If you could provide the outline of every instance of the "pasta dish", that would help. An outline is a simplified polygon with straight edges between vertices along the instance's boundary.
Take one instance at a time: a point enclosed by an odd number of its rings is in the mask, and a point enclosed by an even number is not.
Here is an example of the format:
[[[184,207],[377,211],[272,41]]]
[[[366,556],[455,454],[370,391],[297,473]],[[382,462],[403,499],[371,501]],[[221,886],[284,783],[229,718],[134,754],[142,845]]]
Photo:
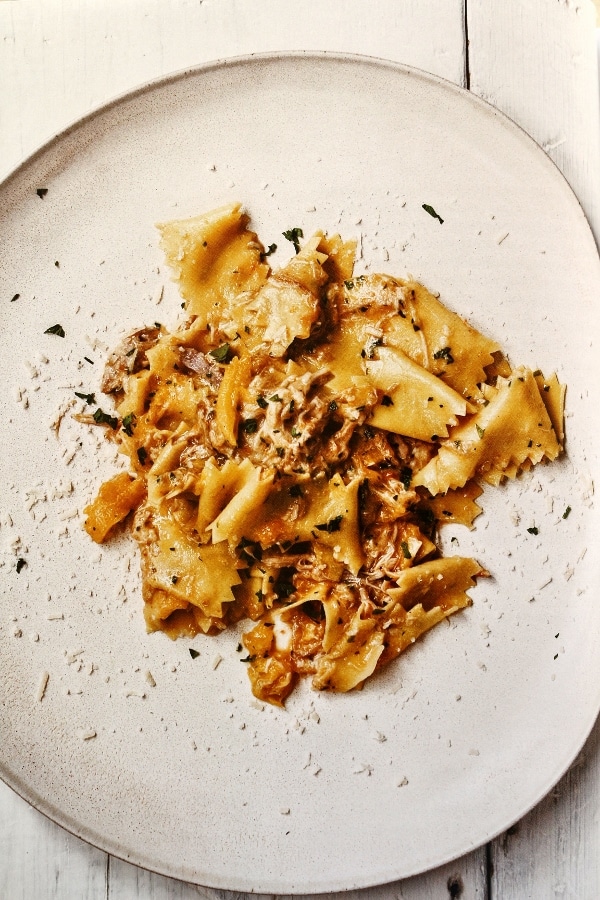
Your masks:
[[[297,251],[283,267],[272,271],[268,259],[274,247],[264,248],[239,205],[234,204],[197,217],[159,225],[162,247],[182,295],[183,319],[170,331],[158,322],[129,335],[107,360],[101,389],[114,397],[115,411],[79,417],[102,427],[127,458],[130,467],[106,481],[86,510],[85,528],[94,541],[104,542],[120,522],[126,522],[140,550],[145,622],[149,631],[163,631],[172,638],[215,634],[240,621],[252,620],[242,644],[253,693],[260,699],[282,706],[300,676],[307,675],[316,690],[348,691],[358,687],[432,627],[471,603],[467,592],[486,571],[475,559],[441,555],[436,540],[439,526],[452,521],[472,528],[484,484],[496,486],[541,462],[554,460],[563,449],[563,389],[557,379],[508,362],[497,343],[474,329],[421,284],[383,274],[354,275],[356,243],[318,232],[301,245],[299,228],[285,233]]]

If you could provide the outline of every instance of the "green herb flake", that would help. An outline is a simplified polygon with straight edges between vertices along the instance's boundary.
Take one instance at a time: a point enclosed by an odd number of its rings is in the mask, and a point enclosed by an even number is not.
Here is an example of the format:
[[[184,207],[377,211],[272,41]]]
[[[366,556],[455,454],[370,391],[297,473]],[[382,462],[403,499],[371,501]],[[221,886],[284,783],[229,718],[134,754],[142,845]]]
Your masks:
[[[14,302],[20,298],[20,294],[19,293],[15,293],[11,299],[12,300],[9,302]]]
[[[128,414],[123,418],[122,423],[122,430],[129,436],[133,436],[133,432],[135,428],[137,416],[132,412]]]
[[[533,535],[537,535],[539,534],[539,530],[536,526],[532,526],[532,527],[527,528],[527,532]]]
[[[262,396],[258,396],[256,401],[258,406],[263,409],[266,409],[268,406],[268,401],[261,395]]]
[[[393,400],[389,395],[385,394],[382,398],[381,401],[381,405],[387,407],[394,405]]]
[[[189,648],[189,652],[192,659],[197,659],[200,655],[199,651],[198,651],[193,648]]]
[[[27,565],[27,561],[23,558],[21,557],[17,559],[16,566],[16,570],[17,574],[21,572],[23,568]]]
[[[219,347],[209,351],[209,355],[213,357],[217,362],[224,363],[228,362],[230,358],[230,347],[229,343],[225,343]]]
[[[48,188],[42,187],[36,189],[36,193],[38,197],[42,199],[46,196],[48,192]]]
[[[434,360],[443,359],[450,364],[454,362],[450,347],[447,346],[433,353]]]
[[[563,519],[567,519],[570,514],[572,510],[571,506],[567,506],[562,516]]]
[[[317,530],[329,533],[340,531],[341,523],[343,517],[341,514],[331,519],[326,523],[318,524],[315,526]]]
[[[45,330],[44,334],[51,334],[56,335],[62,338],[66,337],[64,329],[61,324],[57,324],[50,327]]]
[[[75,396],[83,400],[87,404],[92,405],[96,402],[94,393],[87,394],[75,391]]]
[[[94,413],[93,416],[94,421],[98,424],[104,425],[105,424],[110,426],[111,428],[116,429],[118,425],[118,419],[105,413],[99,406]]]
[[[444,221],[431,205],[427,204],[422,204],[422,208],[431,216],[436,219],[441,223],[442,225]]]
[[[485,429],[482,429],[476,422],[476,428],[478,435],[480,439],[483,438],[483,437],[485,433]]]
[[[405,559],[409,560],[413,557],[409,549],[408,544],[405,540],[401,542],[401,547],[403,555]]]
[[[271,243],[266,251],[261,252],[261,256],[263,259],[268,257],[274,253],[277,249],[277,245],[275,243]]]
[[[140,465],[145,465],[147,458],[147,450],[143,447],[139,447],[137,450],[137,455]]]
[[[408,466],[403,466],[400,472],[400,480],[405,490],[408,490],[412,479],[412,469]]]
[[[258,429],[258,421],[254,418],[249,418],[241,422],[242,430],[247,434],[254,434]]]
[[[300,248],[299,239],[304,237],[302,228],[297,227],[283,232],[284,238],[292,243],[294,247],[296,254],[299,254]]]

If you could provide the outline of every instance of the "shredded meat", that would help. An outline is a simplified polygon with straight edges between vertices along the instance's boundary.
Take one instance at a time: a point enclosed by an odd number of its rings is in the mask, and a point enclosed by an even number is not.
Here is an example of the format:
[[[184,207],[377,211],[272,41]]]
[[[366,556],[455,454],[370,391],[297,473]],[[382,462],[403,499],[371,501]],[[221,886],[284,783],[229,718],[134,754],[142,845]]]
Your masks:
[[[101,383],[101,390],[105,393],[115,393],[125,389],[124,379],[129,375],[149,367],[146,352],[157,343],[160,335],[160,328],[156,326],[139,330],[127,336],[115,349],[108,358]]]
[[[181,366],[189,371],[201,376],[209,381],[213,386],[218,387],[222,380],[223,374],[221,369],[217,362],[211,356],[191,347],[180,347],[179,350]]]

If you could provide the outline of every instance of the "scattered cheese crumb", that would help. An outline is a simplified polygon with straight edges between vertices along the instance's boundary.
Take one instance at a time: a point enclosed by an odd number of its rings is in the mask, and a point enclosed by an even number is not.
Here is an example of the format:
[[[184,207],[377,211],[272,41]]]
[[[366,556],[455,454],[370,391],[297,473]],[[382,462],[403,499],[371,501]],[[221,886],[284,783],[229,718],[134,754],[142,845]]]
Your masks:
[[[49,679],[49,673],[45,670],[41,675],[39,680],[36,694],[36,698],[38,702],[42,701],[45,695]]]

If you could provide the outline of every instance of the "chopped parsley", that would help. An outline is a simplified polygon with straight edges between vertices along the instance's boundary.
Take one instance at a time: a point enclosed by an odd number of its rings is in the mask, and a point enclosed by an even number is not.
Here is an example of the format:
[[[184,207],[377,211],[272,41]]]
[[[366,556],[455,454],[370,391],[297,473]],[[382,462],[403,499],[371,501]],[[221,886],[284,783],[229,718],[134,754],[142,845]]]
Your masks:
[[[99,406],[94,413],[93,418],[96,424],[105,424],[110,426],[111,428],[116,429],[118,425],[118,421],[117,417],[111,416],[103,411]]]
[[[431,216],[436,219],[441,223],[442,225],[444,221],[431,205],[427,204],[422,204],[422,208]]]
[[[139,462],[142,466],[146,464],[147,458],[147,450],[143,447],[139,447],[137,450],[137,455]]]
[[[242,430],[247,434],[253,434],[257,432],[258,428],[258,423],[257,419],[253,418],[249,418],[241,422]]]
[[[75,396],[83,400],[86,404],[93,405],[95,402],[95,394],[93,393],[87,394],[75,391]]]
[[[292,243],[294,247],[296,254],[300,253],[300,248],[299,239],[304,237],[303,230],[297,227],[283,232],[284,238]]]
[[[277,246],[275,243],[271,243],[266,251],[261,252],[261,258],[265,258],[271,255],[277,250]]]
[[[27,561],[23,558],[21,557],[17,559],[16,568],[17,573],[20,573],[23,568],[27,565]]]
[[[258,396],[256,401],[258,406],[263,409],[267,408],[268,404],[268,401],[264,398],[265,397],[261,395],[259,396]]]
[[[225,343],[219,347],[209,351],[209,355],[213,357],[217,362],[224,363],[228,363],[231,357],[230,354],[230,347],[229,343]]]
[[[343,517],[341,514],[331,519],[326,523],[318,524],[315,526],[319,531],[323,531],[327,533],[331,533],[339,531],[341,527],[341,522]]]
[[[189,648],[189,652],[192,659],[197,659],[200,655],[199,651],[198,651],[193,648]]]
[[[454,359],[451,353],[450,347],[447,346],[433,353],[434,359],[443,359],[449,364],[454,362]]]
[[[409,560],[413,557],[409,549],[408,544],[405,540],[401,542],[401,547],[403,555],[405,559]]]
[[[36,189],[36,193],[38,197],[42,199],[46,196],[48,192],[48,188],[42,187]]]
[[[571,511],[571,507],[569,506],[567,506],[562,516],[563,519],[569,518],[568,517]]]
[[[403,466],[400,472],[400,480],[405,490],[408,490],[412,479],[412,469],[408,466]]]
[[[51,334],[56,335],[62,338],[66,337],[64,329],[61,324],[56,324],[46,329],[44,333],[47,334]]]
[[[122,430],[129,436],[133,436],[133,431],[136,425],[136,416],[133,412],[128,414],[123,418],[122,423]]]
[[[15,293],[10,302],[14,302],[20,298],[20,294],[19,293]]]
[[[388,407],[394,405],[392,399],[389,395],[385,394],[382,398],[381,401],[381,405],[384,406]]]
[[[483,438],[483,437],[485,433],[485,429],[482,429],[476,422],[476,428],[479,438]]]
[[[537,535],[539,534],[539,530],[536,526],[532,526],[532,527],[527,528],[527,532],[533,535]]]

